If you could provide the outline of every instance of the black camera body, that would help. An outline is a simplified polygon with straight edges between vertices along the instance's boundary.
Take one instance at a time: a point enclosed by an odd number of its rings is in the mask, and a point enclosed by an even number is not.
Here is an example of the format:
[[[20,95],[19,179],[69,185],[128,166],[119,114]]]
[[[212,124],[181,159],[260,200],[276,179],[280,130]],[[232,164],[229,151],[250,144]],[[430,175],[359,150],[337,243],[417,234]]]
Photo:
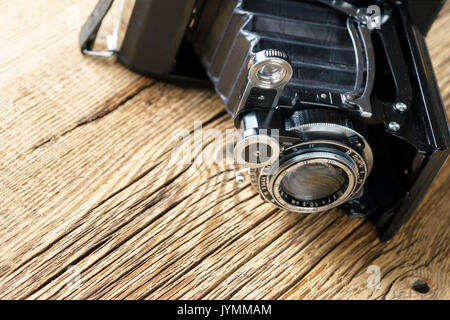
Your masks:
[[[252,183],[264,199],[283,209],[296,212],[318,212],[339,206],[354,217],[365,217],[374,223],[383,239],[389,239],[417,208],[433,180],[449,155],[450,136],[448,124],[424,38],[445,1],[331,0],[135,0],[121,49],[113,50],[120,62],[136,72],[167,80],[200,82],[211,81],[242,134],[234,149],[237,163],[250,169]],[[80,34],[80,44],[84,53],[91,53],[102,20],[112,4],[112,0],[100,2]]]

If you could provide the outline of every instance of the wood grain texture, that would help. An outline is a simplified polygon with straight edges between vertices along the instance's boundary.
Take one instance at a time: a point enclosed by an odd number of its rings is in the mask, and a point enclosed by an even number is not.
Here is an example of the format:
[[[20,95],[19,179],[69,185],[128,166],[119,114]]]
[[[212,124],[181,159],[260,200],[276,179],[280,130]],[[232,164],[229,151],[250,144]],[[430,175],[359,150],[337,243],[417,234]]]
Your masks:
[[[212,127],[223,133],[233,127],[218,96],[212,90],[174,86],[136,75],[112,61],[82,57],[77,48],[77,35],[80,25],[94,5],[96,0],[18,0],[0,2],[0,20],[5,27],[0,29],[0,220],[0,299],[216,299],[450,299],[449,199],[450,169],[448,165],[441,172],[417,212],[392,240],[382,244],[371,225],[361,220],[349,218],[337,210],[321,214],[302,215],[285,212],[263,202],[248,183],[236,184],[232,165],[210,165],[196,163],[177,165],[170,162],[173,149],[181,143],[175,133],[194,139],[194,123],[202,121],[204,136],[202,145],[194,145],[190,158],[209,160],[223,152]],[[447,112],[450,104],[450,12],[448,4],[427,39]],[[381,271],[381,288],[368,288],[368,266],[377,265]],[[410,287],[417,279],[426,281],[431,290],[423,295]],[[73,269],[81,271],[80,286],[73,286]]]

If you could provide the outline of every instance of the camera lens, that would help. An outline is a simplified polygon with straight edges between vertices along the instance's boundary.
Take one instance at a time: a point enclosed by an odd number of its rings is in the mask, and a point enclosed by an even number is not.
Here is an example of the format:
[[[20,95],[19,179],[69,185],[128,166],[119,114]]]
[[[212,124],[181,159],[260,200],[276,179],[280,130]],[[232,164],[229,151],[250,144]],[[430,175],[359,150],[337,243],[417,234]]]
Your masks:
[[[281,189],[290,196],[298,200],[307,200],[309,201],[326,198],[341,190],[346,182],[347,178],[343,170],[338,167],[324,163],[319,163],[302,166],[294,169],[287,173],[281,182]]]
[[[317,140],[300,144],[280,155],[279,160],[267,167],[251,171],[253,184],[257,187],[263,198],[286,210],[305,213],[325,211],[338,206],[357,196],[366,180],[369,172],[369,168],[363,155],[344,144],[336,141]]]
[[[251,179],[264,199],[286,210],[305,213],[327,211],[361,195],[361,191],[373,165],[373,156],[370,146],[364,136],[358,132],[364,132],[362,127],[356,128],[352,120],[332,110],[314,109],[306,109],[293,112],[285,121],[285,129],[298,136],[300,141],[296,144],[289,145],[290,140],[281,148],[277,160],[262,167],[255,167],[251,174]]]
[[[270,191],[274,200],[278,205],[291,211],[303,212],[322,211],[338,205],[348,200],[355,192],[359,188],[358,183],[360,179],[358,165],[352,157],[336,148],[322,148],[319,143],[315,143],[315,147],[312,151],[309,148],[296,152],[295,149],[287,159],[281,158],[279,166],[273,166],[270,179]],[[334,147],[328,143],[328,147]]]

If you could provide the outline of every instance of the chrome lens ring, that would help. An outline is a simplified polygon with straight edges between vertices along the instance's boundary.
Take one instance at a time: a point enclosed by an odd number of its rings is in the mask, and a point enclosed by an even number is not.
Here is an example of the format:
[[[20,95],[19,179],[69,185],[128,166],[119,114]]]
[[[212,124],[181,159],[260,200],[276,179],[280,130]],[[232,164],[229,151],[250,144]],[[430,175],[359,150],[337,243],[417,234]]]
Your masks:
[[[283,154],[278,161],[259,170],[256,177],[254,177],[255,181],[260,192],[264,199],[271,202],[281,208],[295,212],[308,213],[325,211],[338,206],[353,198],[358,195],[368,175],[368,168],[365,160],[359,153],[343,143],[332,141],[318,140],[303,143],[291,148],[288,152]],[[321,165],[336,168],[345,175],[345,182],[339,190],[328,196],[320,199],[308,200],[299,199],[284,192],[281,186],[283,179],[288,174],[299,168],[311,165]]]
[[[259,87],[269,89],[280,87],[285,85],[292,78],[293,70],[287,56],[277,50],[265,50],[257,53],[252,61],[253,63],[249,69],[248,78],[249,82]]]
[[[352,160],[337,154],[326,152],[310,152],[312,153],[303,154],[293,157],[282,164],[272,180],[271,188],[274,199],[281,207],[290,211],[299,212],[314,212],[327,210],[337,206],[345,202],[353,194],[356,183],[356,165]],[[306,166],[317,165],[332,166],[341,169],[346,176],[346,181],[338,191],[320,199],[309,200],[299,199],[290,195],[281,188],[281,183],[287,174],[302,167]]]

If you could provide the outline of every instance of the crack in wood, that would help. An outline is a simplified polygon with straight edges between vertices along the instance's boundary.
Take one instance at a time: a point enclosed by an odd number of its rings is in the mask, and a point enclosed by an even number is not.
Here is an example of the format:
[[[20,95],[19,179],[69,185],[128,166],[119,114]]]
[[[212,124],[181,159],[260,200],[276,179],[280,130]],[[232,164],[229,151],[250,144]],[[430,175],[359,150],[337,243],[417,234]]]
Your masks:
[[[89,116],[81,120],[69,129],[65,131],[58,135],[54,135],[31,148],[33,152],[34,151],[46,145],[51,142],[58,140],[77,129],[81,127],[103,118],[115,111],[140,94],[147,89],[148,89],[155,85],[158,81],[152,81],[151,83],[135,87],[132,85],[126,87],[126,89],[130,89],[130,93],[124,96],[121,92],[118,93],[109,100],[119,99],[116,103],[112,103],[106,102],[100,110]]]
[[[186,173],[187,169],[181,171],[167,181],[161,186],[150,194],[135,203],[130,207],[126,208],[130,210],[136,207],[148,198],[156,194],[155,198],[141,210],[124,223],[110,232],[102,239],[97,244],[94,251],[102,245],[107,242],[108,238],[127,225],[131,223],[139,216],[151,208],[161,200],[165,189],[184,174]],[[166,213],[170,211],[180,203],[186,200],[191,195],[187,195],[179,201],[172,204],[164,211],[149,222],[139,228],[137,231],[100,257],[89,266],[91,267],[119,248],[125,243],[162,217]],[[131,182],[116,192],[109,196],[96,206],[90,209],[86,214],[90,214],[103,204],[128,188],[133,184],[142,179],[149,173],[155,169],[162,162],[160,162],[139,176]],[[54,280],[65,273],[65,270],[68,266],[76,264],[89,255],[82,254],[84,255],[70,262],[57,274],[45,282],[35,290],[31,291],[25,298],[27,298],[40,290]],[[226,114],[222,111],[217,114],[205,122],[204,125],[206,126],[223,117]],[[16,270],[21,268],[27,263],[38,256],[34,256],[16,269]],[[212,141],[211,142],[205,144],[199,152],[200,154]],[[60,240],[68,235],[67,233],[62,236],[58,239]],[[68,244],[63,250],[68,248],[73,244]],[[68,233],[74,232],[75,228]],[[39,255],[45,252],[45,250],[39,254]],[[89,248],[88,252],[92,252]],[[108,209],[111,210],[115,207]],[[51,244],[54,245],[55,241]],[[80,219],[81,222],[84,219]]]

